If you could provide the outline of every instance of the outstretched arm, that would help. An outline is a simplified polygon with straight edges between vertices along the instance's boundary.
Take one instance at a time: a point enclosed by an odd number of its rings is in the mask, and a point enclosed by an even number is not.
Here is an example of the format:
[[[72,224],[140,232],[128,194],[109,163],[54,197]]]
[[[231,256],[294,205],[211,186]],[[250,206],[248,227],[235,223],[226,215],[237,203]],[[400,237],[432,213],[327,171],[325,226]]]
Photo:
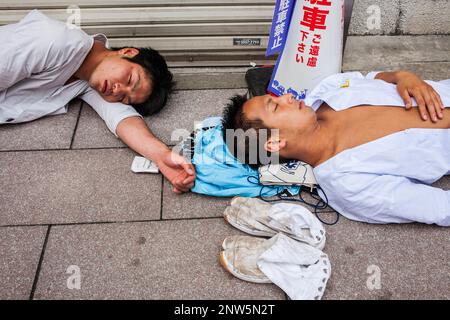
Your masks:
[[[418,105],[418,109],[422,118],[424,121],[428,120],[428,114],[433,122],[437,122],[438,120],[443,118],[442,110],[444,107],[439,95],[433,88],[414,73],[407,71],[397,71],[395,72],[381,72],[376,75],[374,79],[379,79],[397,85],[397,90],[405,103],[406,109],[411,109],[412,107],[411,96],[415,99]]]
[[[158,166],[161,172],[173,185],[173,191],[177,193],[186,192],[193,187],[195,176],[195,170],[192,164],[191,164],[181,156],[174,153],[162,142],[154,136],[143,119],[131,106],[120,103],[114,103],[106,102],[94,89],[88,89],[80,98],[87,102],[100,116],[105,122],[110,131],[119,138],[132,149],[143,156],[155,162]]]

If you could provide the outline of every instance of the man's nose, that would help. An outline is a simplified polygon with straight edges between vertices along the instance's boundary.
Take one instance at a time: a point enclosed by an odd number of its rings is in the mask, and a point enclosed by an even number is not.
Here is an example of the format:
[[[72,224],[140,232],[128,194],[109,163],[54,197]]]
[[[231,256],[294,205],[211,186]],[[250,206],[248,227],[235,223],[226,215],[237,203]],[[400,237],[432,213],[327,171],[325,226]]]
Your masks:
[[[292,94],[288,94],[289,96],[288,100],[289,98],[288,102],[289,100],[289,103],[294,103],[295,99],[294,100],[294,95]]]
[[[112,91],[113,95],[116,95],[120,90],[120,84],[116,83],[114,83],[112,87]]]
[[[116,95],[129,95],[131,91],[131,88],[123,85],[119,83],[118,83],[113,86],[113,94]]]
[[[287,103],[292,104],[294,101],[295,100],[293,94],[289,93],[290,94],[285,94],[284,97],[286,99]]]

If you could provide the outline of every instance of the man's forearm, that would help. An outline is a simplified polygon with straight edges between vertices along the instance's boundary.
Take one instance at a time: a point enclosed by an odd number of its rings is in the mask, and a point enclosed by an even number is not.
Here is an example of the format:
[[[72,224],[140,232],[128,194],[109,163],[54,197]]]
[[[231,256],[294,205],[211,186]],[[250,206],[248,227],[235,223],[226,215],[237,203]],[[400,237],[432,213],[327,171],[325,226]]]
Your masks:
[[[164,153],[170,150],[164,143],[154,136],[143,119],[139,117],[127,117],[118,124],[116,131],[117,134],[122,141],[132,149],[148,159],[158,162]]]

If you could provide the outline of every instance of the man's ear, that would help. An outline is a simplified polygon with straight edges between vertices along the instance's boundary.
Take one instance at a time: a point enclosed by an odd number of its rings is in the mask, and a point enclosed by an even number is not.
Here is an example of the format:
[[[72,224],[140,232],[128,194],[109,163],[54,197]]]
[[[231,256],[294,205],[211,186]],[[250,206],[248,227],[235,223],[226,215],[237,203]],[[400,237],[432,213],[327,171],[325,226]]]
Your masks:
[[[120,55],[124,55],[130,58],[131,58],[139,54],[139,50],[136,48],[123,48],[117,51]]]
[[[278,137],[271,137],[271,138],[267,140],[264,146],[265,150],[272,153],[276,153],[281,151],[282,149],[286,147],[286,140]]]

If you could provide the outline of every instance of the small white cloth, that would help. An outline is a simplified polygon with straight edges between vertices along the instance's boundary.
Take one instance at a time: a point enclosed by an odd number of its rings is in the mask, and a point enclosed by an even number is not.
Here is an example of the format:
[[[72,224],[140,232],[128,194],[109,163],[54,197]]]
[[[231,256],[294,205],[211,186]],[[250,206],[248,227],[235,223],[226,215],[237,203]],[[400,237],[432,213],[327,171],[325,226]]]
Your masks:
[[[330,262],[327,255],[320,250],[304,243],[296,241],[281,233],[268,240],[272,243],[269,248],[260,255],[257,262],[258,267],[272,282],[278,286],[293,300],[318,300],[322,298],[328,280],[330,276],[331,270]]]

